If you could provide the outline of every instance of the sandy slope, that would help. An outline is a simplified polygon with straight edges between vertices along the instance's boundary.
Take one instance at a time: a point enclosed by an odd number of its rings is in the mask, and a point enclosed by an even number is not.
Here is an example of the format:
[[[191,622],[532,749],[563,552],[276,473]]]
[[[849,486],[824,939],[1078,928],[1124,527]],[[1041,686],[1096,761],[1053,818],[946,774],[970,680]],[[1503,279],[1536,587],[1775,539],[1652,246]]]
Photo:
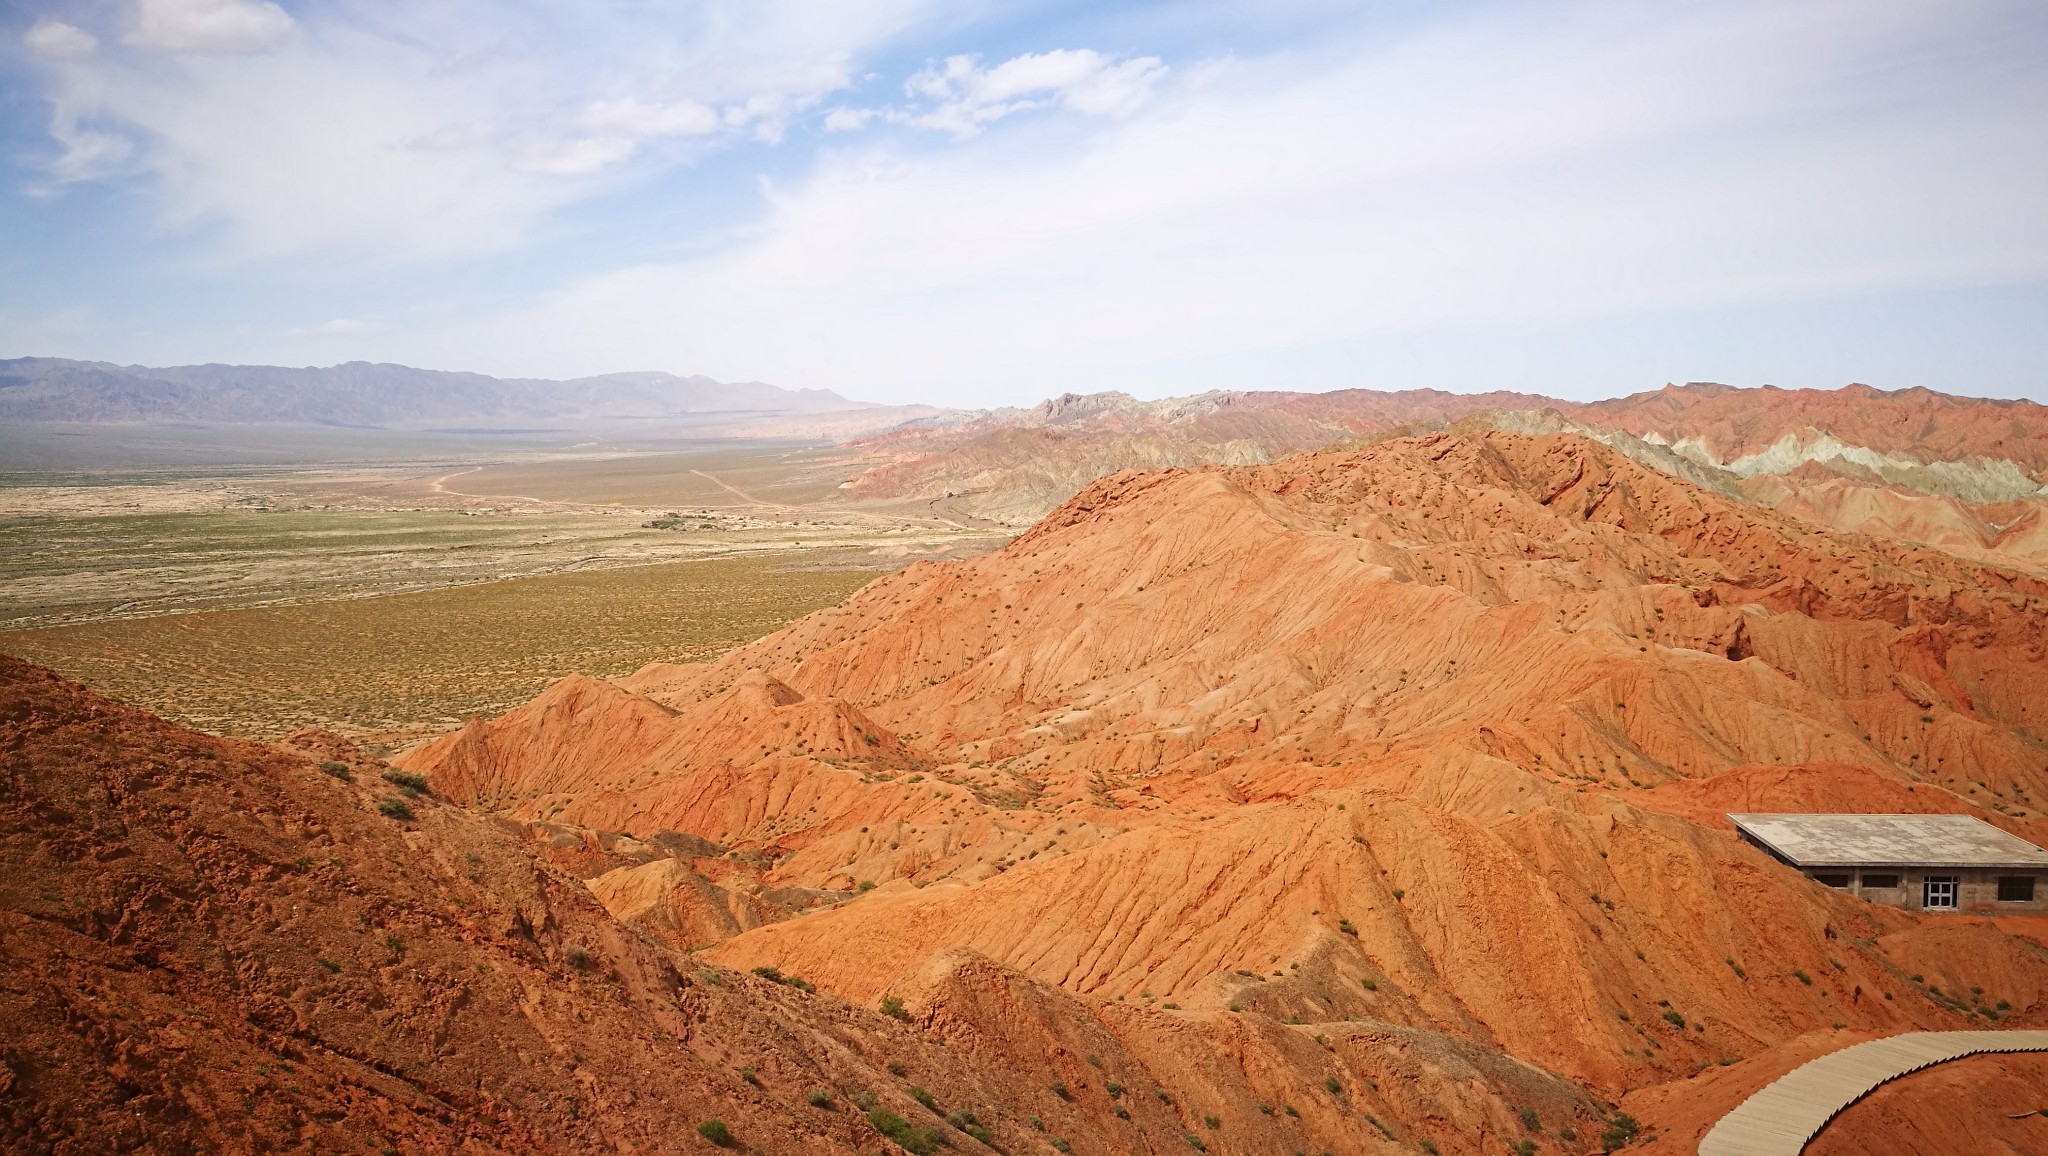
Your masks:
[[[1692,487],[1579,437],[1494,434],[1424,436],[1256,467],[1121,474],[1095,483],[1002,551],[963,563],[918,565],[709,666],[652,667],[615,684],[567,679],[527,707],[438,741],[407,760],[451,797],[517,816],[641,834],[672,828],[729,847],[756,872],[728,889],[810,887],[826,898],[812,913],[743,930],[691,930],[722,964],[792,968],[856,1002],[923,998],[922,975],[963,948],[1120,1015],[1173,1003],[1210,1033],[1415,1031],[1537,1066],[1606,1097],[1761,1055],[1812,1032],[1964,1027],[1986,1017],[1933,996],[1981,987],[2006,1024],[2042,1020],[2048,950],[1987,922],[1911,916],[1827,892],[1732,839],[1724,809],[1891,809],[1972,812],[2040,841],[2048,832],[2034,810],[2048,787],[2048,584],[2025,571],[1810,523]],[[629,915],[658,907],[635,879]]]

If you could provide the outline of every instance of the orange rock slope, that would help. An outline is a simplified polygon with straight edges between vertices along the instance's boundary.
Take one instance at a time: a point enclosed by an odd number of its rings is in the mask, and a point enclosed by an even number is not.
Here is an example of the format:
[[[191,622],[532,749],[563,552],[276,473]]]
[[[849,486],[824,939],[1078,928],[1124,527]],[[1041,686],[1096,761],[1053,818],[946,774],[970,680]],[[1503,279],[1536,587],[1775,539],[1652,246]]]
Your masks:
[[[585,888],[550,862],[674,852],[623,871],[674,864],[698,848],[685,837],[579,839],[569,827],[484,817],[421,792],[347,744],[302,733],[289,753],[197,734],[98,698],[44,670],[0,656],[0,663],[0,1057],[0,1149],[10,1153],[363,1151],[435,1153],[817,1151],[1164,1153],[1203,1147],[1222,1152],[1464,1150],[1522,1129],[1524,1109],[1554,1127],[1595,1128],[1606,1108],[1577,1086],[1464,1039],[1385,1024],[1345,1024],[1318,1031],[1136,1006],[1102,1007],[970,952],[938,953],[901,983],[919,1012],[865,1010],[786,973],[750,974],[687,957],[637,917],[615,922],[590,892],[617,903],[621,889]]]
[[[1167,1011],[1205,1059],[1249,1079],[1273,1061],[1240,1041],[1319,1039],[1355,1069],[1407,1032],[1532,1064],[1600,1098],[1692,1076],[1816,1030],[1886,1031],[2048,1021],[2048,949],[1992,924],[1881,909],[1818,887],[1733,839],[1723,809],[1961,810],[2048,842],[2037,808],[2048,788],[2048,583],[2029,571],[1814,525],[1685,484],[1579,436],[1429,435],[1254,467],[1120,474],[1095,483],[1003,550],[967,562],[918,565],[710,665],[651,667],[615,683],[567,679],[524,708],[445,737],[404,760],[450,798],[511,816],[645,836],[673,830],[718,843],[749,881],[664,869],[694,911],[768,889],[809,889],[797,915],[745,927],[657,912],[656,879],[601,877],[593,887],[729,966],[791,969],[858,1003],[894,995],[925,1016],[949,1006],[928,979],[982,958],[1070,995],[1129,1050],[1158,1046],[1126,1021]],[[1942,967],[1983,990],[1981,1003],[1933,993]],[[1389,1100],[1384,1116],[1404,1128],[1427,1122]]]

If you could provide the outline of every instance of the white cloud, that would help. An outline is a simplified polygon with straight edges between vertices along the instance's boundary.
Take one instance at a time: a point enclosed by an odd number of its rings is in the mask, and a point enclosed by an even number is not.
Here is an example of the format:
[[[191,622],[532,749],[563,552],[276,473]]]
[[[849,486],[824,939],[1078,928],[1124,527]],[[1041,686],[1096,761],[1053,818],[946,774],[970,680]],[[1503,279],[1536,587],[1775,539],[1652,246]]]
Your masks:
[[[843,132],[859,130],[880,114],[878,110],[840,106],[829,109],[823,123],[824,129],[828,132]]]
[[[268,52],[282,45],[297,25],[281,7],[266,0],[138,0],[136,21],[125,40],[133,46],[160,52],[194,54],[240,54]]]
[[[614,130],[634,136],[700,136],[716,133],[726,122],[718,111],[698,101],[680,100],[665,104],[649,103],[633,97],[593,104],[585,118],[585,122],[596,128]]]
[[[204,252],[217,263],[334,253],[369,262],[432,262],[515,248],[553,211],[667,165],[689,163],[716,145],[748,137],[775,140],[793,116],[850,81],[854,56],[898,31],[925,0],[887,0],[854,8],[831,0],[699,0],[655,21],[636,6],[616,10],[575,0],[538,0],[509,9],[488,0],[429,0],[397,6],[354,0],[297,8],[299,22],[273,4],[244,0],[140,0],[125,42],[152,54],[102,52],[46,76],[54,152],[42,167],[53,183],[136,178],[163,230],[207,238]]]
[[[835,388],[877,398],[1030,397],[1070,386],[1110,386],[1162,366],[1464,325],[1543,325],[1587,318],[2048,278],[2048,153],[2039,142],[2048,84],[1992,13],[1971,26],[1942,3],[1758,0],[1679,10],[1591,4],[1539,23],[1517,9],[1488,9],[1409,38],[1207,67],[1145,107],[1080,134],[982,139],[929,155],[894,147],[834,150],[808,179],[774,190],[766,220],[714,253],[592,276],[539,307],[421,338],[404,354],[504,371],[570,373],[648,365]],[[1039,62],[1015,73],[972,66],[920,79],[923,91],[975,108],[1037,98],[1057,70]]]
[[[520,162],[521,171],[565,177],[587,176],[631,158],[636,148],[632,140],[619,137],[588,137],[566,141],[537,142]]]
[[[1168,70],[1160,59],[1151,56],[1118,61],[1091,49],[1063,50],[1017,56],[992,68],[981,67],[976,56],[956,55],[911,77],[905,86],[907,94],[936,102],[934,107],[904,116],[908,123],[950,132],[959,137],[971,136],[990,123],[1014,113],[1054,103],[1074,111],[1107,116],[1128,115],[1146,102]]]
[[[97,48],[97,39],[88,32],[73,25],[52,19],[45,18],[33,24],[23,36],[24,45],[37,55],[50,60],[81,60],[92,56]]]

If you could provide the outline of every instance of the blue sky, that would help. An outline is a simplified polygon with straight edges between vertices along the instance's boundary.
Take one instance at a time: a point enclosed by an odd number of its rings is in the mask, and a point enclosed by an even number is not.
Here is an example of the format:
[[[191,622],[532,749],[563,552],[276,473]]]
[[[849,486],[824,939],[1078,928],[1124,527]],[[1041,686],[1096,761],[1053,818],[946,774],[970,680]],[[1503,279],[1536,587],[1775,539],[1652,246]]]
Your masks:
[[[1715,3],[975,3],[598,0],[14,0],[0,51],[0,356],[43,354],[139,363],[391,361],[520,376],[656,369],[959,405],[1026,403],[1055,392],[1121,388],[1149,397],[1219,388],[1515,388],[1585,399],[1693,379],[1833,387],[1849,381],[2048,400],[2048,10],[2031,0],[1721,0]]]

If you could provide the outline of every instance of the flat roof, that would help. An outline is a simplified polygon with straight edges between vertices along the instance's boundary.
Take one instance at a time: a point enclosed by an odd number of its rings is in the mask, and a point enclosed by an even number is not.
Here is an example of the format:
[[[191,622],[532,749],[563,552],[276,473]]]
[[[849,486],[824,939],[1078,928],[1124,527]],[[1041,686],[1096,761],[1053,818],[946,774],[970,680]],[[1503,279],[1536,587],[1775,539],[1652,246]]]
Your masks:
[[[1729,814],[1738,829],[1795,866],[1992,867],[2048,869],[2048,851],[1972,816],[1955,814]]]

